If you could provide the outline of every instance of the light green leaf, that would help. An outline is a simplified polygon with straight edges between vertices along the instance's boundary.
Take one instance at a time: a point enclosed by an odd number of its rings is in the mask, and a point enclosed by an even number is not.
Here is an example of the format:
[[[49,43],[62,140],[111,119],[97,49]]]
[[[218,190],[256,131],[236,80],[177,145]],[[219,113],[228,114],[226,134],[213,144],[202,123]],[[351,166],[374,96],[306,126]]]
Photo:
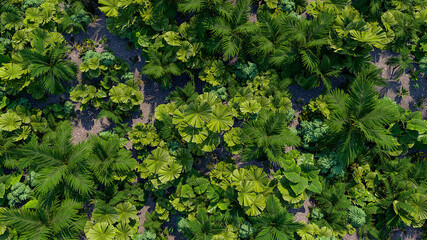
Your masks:
[[[322,186],[319,180],[315,180],[312,182],[311,183],[307,189],[313,192],[320,194],[322,191]]]
[[[8,112],[1,115],[0,118],[0,129],[6,131],[13,131],[17,129],[21,126],[21,119],[16,113],[12,111],[8,111]]]
[[[107,15],[105,16],[112,17],[116,17],[118,16],[119,2],[121,1],[117,0],[99,0],[98,3],[106,6],[99,6],[99,9]]]
[[[189,105],[188,106],[184,111],[183,113],[185,121],[191,126],[198,128],[200,128],[204,125],[204,121],[209,121],[211,116],[211,112],[212,110],[208,103],[204,101],[200,101],[202,102],[194,102]]]
[[[91,229],[90,228],[86,234],[87,239],[90,240],[113,240],[115,236],[115,228],[111,225],[105,222],[100,222],[102,223],[96,223]]]
[[[22,78],[21,77],[21,75],[25,73],[26,71],[22,69],[21,65],[12,63],[7,63],[2,65],[4,66],[0,68],[0,78],[5,81]]]
[[[222,131],[226,131],[230,129],[234,123],[232,116],[232,112],[229,107],[225,106],[221,104],[219,104],[212,107],[212,115],[210,120],[207,126],[211,131],[216,132],[218,133]]]
[[[119,218],[119,216],[117,212],[113,207],[109,206],[105,206],[105,207],[96,208],[94,212],[93,213],[92,218],[97,222],[104,222],[110,224],[114,224]]]
[[[165,183],[174,179],[178,178],[182,170],[182,166],[179,164],[174,162],[172,163],[171,163],[163,165],[159,171],[159,180],[163,183]]]
[[[308,180],[305,178],[301,178],[301,181],[299,183],[291,185],[291,189],[295,192],[296,195],[299,195],[305,191],[305,190],[308,186]]]
[[[261,194],[258,194],[255,198],[253,202],[250,206],[248,210],[245,212],[250,216],[256,216],[262,213],[262,209],[263,211],[266,206],[266,201],[265,197]]]
[[[288,180],[294,183],[298,183],[302,181],[303,178],[300,175],[300,174],[293,172],[285,172],[284,175]]]
[[[181,46],[181,42],[179,33],[171,31],[169,31],[164,34],[164,39],[166,42],[168,44],[172,46]]]
[[[157,148],[153,150],[150,155],[148,155],[144,162],[147,166],[147,169],[153,173],[159,173],[159,171],[163,165],[170,161],[171,161],[171,157],[169,153],[165,149],[161,148]]]
[[[123,202],[125,203],[120,203],[114,208],[117,212],[119,215],[119,219],[117,219],[121,222],[127,223],[131,220],[130,219],[138,220],[137,211],[135,206],[128,202]]]

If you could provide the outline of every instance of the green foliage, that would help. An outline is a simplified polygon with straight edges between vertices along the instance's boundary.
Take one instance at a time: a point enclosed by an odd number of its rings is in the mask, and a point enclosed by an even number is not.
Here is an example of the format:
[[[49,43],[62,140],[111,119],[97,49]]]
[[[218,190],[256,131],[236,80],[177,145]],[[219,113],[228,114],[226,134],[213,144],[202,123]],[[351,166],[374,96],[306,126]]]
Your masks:
[[[79,2],[75,2],[75,3],[69,6],[65,6],[65,13],[60,20],[60,23],[59,28],[61,32],[70,33],[76,33],[80,30],[85,31],[86,26],[91,22],[91,18],[90,17],[85,10],[83,5]]]
[[[7,81],[21,78],[22,74],[27,73],[25,72],[27,71],[23,70],[22,65],[18,64],[10,63],[6,63],[8,64],[3,64],[3,65],[0,69],[0,77],[3,81],[7,82]]]
[[[255,159],[262,160],[268,160],[273,164],[277,165],[280,164],[284,154],[283,149],[286,146],[298,146],[300,143],[300,138],[297,136],[296,131],[291,131],[287,126],[286,115],[279,112],[275,112],[261,111],[257,120],[252,120],[243,124],[242,128],[243,132],[243,141],[245,145],[243,152],[244,159],[249,160]]]
[[[63,46],[53,46],[47,47],[43,45],[37,45],[38,47],[34,49],[24,49],[19,53],[23,60],[24,66],[30,70],[30,77],[35,79],[29,85],[27,90],[34,98],[39,99],[43,97],[46,90],[47,91],[52,94],[58,94],[63,92],[64,88],[62,82],[72,81],[76,74],[77,69],[74,63],[65,59],[65,54],[67,49]],[[37,39],[34,41],[42,41],[41,39]]]
[[[313,208],[310,212],[310,218],[314,220],[319,220],[323,218],[324,216],[320,208]]]
[[[112,53],[108,52],[103,52],[100,56],[100,63],[103,65],[108,66],[112,66],[114,63],[115,57]]]
[[[213,60],[215,61],[210,61],[206,63],[204,68],[199,74],[199,79],[208,83],[213,86],[221,85],[225,85],[229,82],[232,77],[230,73],[227,71],[227,67],[226,66],[223,62],[218,60]]]
[[[343,165],[347,165],[353,162],[360,153],[366,149],[365,142],[370,142],[382,149],[389,150],[395,150],[398,144],[396,140],[385,127],[398,119],[398,113],[393,106],[382,101],[379,101],[376,93],[373,88],[372,84],[360,80],[355,82],[351,88],[350,93],[346,94],[340,90],[335,90],[328,94],[328,101],[331,111],[331,118],[326,122],[329,126],[330,131],[339,139],[339,154]]]
[[[162,52],[151,48],[147,51],[147,55],[146,66],[145,64],[141,72],[146,75],[152,79],[162,84],[163,87],[167,88],[171,88],[171,79],[172,75],[179,76],[182,72],[182,71],[175,62],[177,60],[173,56],[173,51]]]
[[[140,86],[147,78],[133,75],[128,63],[105,48],[106,40],[87,39],[80,43],[67,36],[73,46],[69,49],[62,33],[75,34],[85,30],[96,10],[91,1],[27,0],[4,0],[0,7],[0,201],[0,239],[166,239],[172,232],[168,222],[177,216],[181,218],[178,228],[189,239],[339,239],[358,230],[358,237],[365,239],[389,239],[392,231],[408,226],[423,228],[427,219],[426,177],[427,165],[421,152],[427,145],[427,125],[420,112],[405,110],[389,98],[379,98],[374,86],[387,84],[381,72],[372,62],[372,50],[391,50],[399,54],[388,61],[398,75],[409,71],[414,89],[422,85],[427,45],[426,7],[422,1],[384,0],[366,1],[330,0],[308,2],[304,0],[268,0],[257,3],[249,0],[185,0],[175,1],[153,0],[101,0],[99,8],[107,17],[106,24],[109,32],[127,40],[127,48],[142,47],[145,63],[141,73],[166,88],[175,88],[166,99],[159,99],[166,93],[159,90],[149,102],[156,106],[146,124],[128,125],[144,99]],[[74,105],[66,100],[69,92],[71,101],[79,102],[81,113],[88,107],[99,118],[107,117],[113,130],[99,133],[80,143],[81,133],[74,131],[69,122],[58,122],[73,119]],[[308,199],[316,203],[308,224],[297,223],[285,207],[299,208]],[[145,217],[145,234],[138,234],[139,220],[136,211],[144,207],[145,199],[156,204]],[[75,86],[76,68],[67,57],[76,52],[80,54],[82,82]],[[313,99],[304,92],[296,99],[291,93],[317,87],[314,93],[324,90],[324,94]],[[287,127],[299,112],[301,129]],[[257,167],[239,160],[270,160]],[[415,93],[402,88],[397,97]],[[184,88],[175,86],[176,80],[188,82]],[[59,100],[49,95],[65,93]],[[151,97],[150,84],[144,86]],[[128,59],[136,64],[136,57]]]
[[[223,101],[227,100],[228,95],[227,90],[224,86],[220,85],[216,85],[209,88],[206,92],[210,92],[214,94],[220,99]]]
[[[93,190],[93,182],[90,177],[88,165],[89,149],[85,143],[80,143],[74,146],[71,142],[72,127],[69,122],[61,122],[58,126],[55,134],[41,142],[39,145],[34,137],[21,149],[22,158],[20,162],[21,167],[28,167],[39,173],[37,178],[38,182],[35,188],[36,195],[45,205],[50,205],[59,197],[75,198],[88,196]]]
[[[238,233],[240,238],[244,239],[248,238],[255,232],[254,229],[249,222],[246,222],[240,226]]]
[[[348,209],[348,215],[349,223],[354,227],[358,227],[364,225],[366,222],[365,217],[366,219],[366,214],[362,209],[355,206],[350,206]]]
[[[256,239],[272,239],[276,240],[283,239],[293,239],[296,231],[302,228],[303,224],[292,221],[294,216],[286,211],[286,209],[281,206],[279,201],[274,197],[270,196],[267,200],[266,210],[259,216],[254,219],[254,226],[257,230]]]
[[[63,105],[59,104],[56,103],[46,107],[43,111],[46,115],[52,112],[53,112],[54,117],[60,119],[68,119],[72,116],[74,115],[75,110],[75,106],[70,101],[66,101]]]
[[[29,173],[28,173],[27,177],[26,177],[30,187],[35,187],[38,182],[37,183],[37,178],[38,174],[36,172],[32,171]]]
[[[281,0],[279,4],[281,10],[287,12],[291,12],[295,10],[295,2],[290,0]]]
[[[300,118],[301,120],[310,121],[317,119],[321,120],[330,118],[330,110],[327,102],[327,98],[323,95],[321,95],[315,99],[311,99],[309,103],[303,107],[304,112],[303,112],[301,117]]]
[[[91,147],[91,152],[88,163],[90,171],[91,169],[97,181],[106,186],[113,184],[114,181],[133,181],[135,177],[132,171],[137,167],[137,162],[131,157],[131,153],[127,150],[123,148],[118,144],[119,138],[113,135],[107,139],[104,139],[100,137],[93,137],[88,140]]]
[[[91,221],[87,221],[85,227],[85,233],[88,239],[89,240],[121,239],[130,239],[137,232],[138,228],[139,219],[136,215],[137,211],[135,207],[131,204],[127,202],[123,203],[117,204],[114,208],[110,206],[103,206],[97,207],[93,213]]]
[[[25,10],[31,7],[39,7],[43,2],[44,4],[44,0],[25,0],[22,2],[22,6],[21,6],[23,10]]]
[[[157,236],[156,234],[149,231],[146,231],[142,234],[139,235],[134,239],[139,240],[156,240]]]
[[[206,240],[211,239],[215,237],[219,237],[219,236],[225,229],[225,227],[211,215],[209,216],[205,209],[199,208],[194,219],[188,221],[188,227],[184,227],[184,236],[191,240],[199,239],[202,240]]]
[[[144,148],[142,147],[148,146],[155,147],[159,145],[160,141],[159,137],[155,128],[152,124],[149,124],[137,123],[134,127],[129,133],[129,138],[132,142],[133,147],[137,150],[140,150]]]
[[[311,151],[316,150],[316,149],[319,144],[318,142],[327,135],[329,127],[328,125],[321,121],[317,119],[313,120],[315,121],[303,121],[300,123],[301,127],[298,131],[302,138],[303,142],[302,146],[306,149]]]
[[[258,73],[257,65],[251,62],[246,63],[248,64],[243,64],[239,62],[235,64],[236,71],[236,75],[239,79],[248,80],[252,80]]]
[[[335,152],[331,152],[326,154],[327,153],[318,154],[316,157],[318,158],[317,163],[320,167],[321,169],[321,173],[326,174],[327,174],[328,178],[340,178],[344,177],[345,173],[345,170],[339,158],[341,156]]]
[[[426,76],[427,74],[427,57],[423,57],[419,62],[419,67],[421,72],[423,72]]]
[[[229,60],[234,57],[239,55],[240,48],[243,44],[243,41],[246,36],[256,31],[256,26],[252,22],[248,22],[248,16],[250,11],[250,7],[251,1],[247,0],[239,0],[230,13],[229,17],[218,16],[212,19],[212,23],[207,27],[212,31],[213,37],[211,45],[215,46],[212,50],[216,52],[221,51],[225,60]]]
[[[23,183],[19,182],[11,186],[10,190],[11,192],[7,194],[8,203],[10,207],[12,207],[18,205],[23,202],[29,199],[30,198],[31,190],[28,186]]]
[[[0,212],[0,219],[6,226],[11,227],[15,230],[20,238],[27,239],[41,239],[45,240],[53,238],[58,239],[63,239],[72,238],[78,235],[83,230],[84,220],[83,216],[79,215],[78,213],[81,208],[81,204],[71,200],[65,200],[47,208],[37,205],[33,210],[32,208],[14,209],[3,208]]]
[[[112,102],[117,103],[119,106],[120,110],[127,111],[131,110],[134,107],[142,103],[143,99],[144,99],[143,95],[139,90],[139,86],[133,81],[135,80],[128,80],[125,84],[121,83],[120,82],[117,86],[113,86],[109,91],[109,94],[108,94]]]
[[[75,102],[81,102],[80,110],[84,110],[89,104],[90,103],[96,108],[101,106],[102,100],[103,98],[107,97],[107,96],[106,92],[101,89],[95,89],[97,88],[91,85],[82,85],[80,84],[75,87],[70,93],[70,99]]]
[[[321,183],[318,175],[320,171],[313,163],[301,163],[296,164],[294,159],[286,159],[290,156],[286,156],[286,157],[283,163],[283,168],[279,169],[275,174],[275,178],[278,180],[277,189],[281,195],[283,200],[291,204],[297,205],[301,203],[309,197],[313,193],[318,193],[322,192],[323,187]],[[288,155],[292,154],[290,152]]]
[[[325,226],[335,231],[342,232],[342,231],[346,232],[348,229],[346,224],[347,218],[347,210],[350,206],[351,202],[345,194],[346,183],[339,183],[332,186],[325,186],[321,194],[316,197],[317,202],[317,206],[321,209],[324,216],[323,218],[315,222],[318,226]]]

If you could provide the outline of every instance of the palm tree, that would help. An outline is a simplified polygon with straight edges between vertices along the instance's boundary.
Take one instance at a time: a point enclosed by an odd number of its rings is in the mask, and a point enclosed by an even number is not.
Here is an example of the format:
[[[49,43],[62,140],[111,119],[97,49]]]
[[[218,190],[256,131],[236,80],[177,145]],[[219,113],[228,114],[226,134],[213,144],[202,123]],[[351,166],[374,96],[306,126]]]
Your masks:
[[[346,229],[347,211],[348,207],[350,207],[351,203],[346,194],[345,196],[346,187],[346,183],[341,183],[337,184],[323,187],[323,191],[320,195],[315,197],[316,202],[317,200],[317,205],[322,211],[324,215],[323,219],[319,220],[321,226],[325,225],[337,231],[344,230]]]
[[[291,239],[295,239],[294,236],[297,230],[301,229],[304,225],[300,223],[293,221],[295,215],[288,213],[286,209],[281,206],[279,201],[273,196],[269,196],[266,201],[266,207],[262,214],[254,218],[254,226],[258,231],[255,240],[274,240]]]
[[[177,76],[181,74],[181,69],[174,63],[177,57],[172,57],[173,53],[172,49],[166,49],[166,52],[161,52],[157,50],[151,48],[147,50],[147,63],[142,69],[142,73],[148,76],[154,80],[161,83],[163,87],[170,88],[171,86],[171,76],[173,75]]]
[[[186,104],[188,104],[193,101],[198,97],[198,95],[195,91],[195,85],[194,81],[190,81],[192,82],[188,82],[184,88],[178,87],[172,92],[168,94],[167,100],[171,101],[175,101],[178,106]]]
[[[119,136],[113,136],[107,139],[104,139],[98,136],[90,138],[89,143],[91,147],[91,152],[88,163],[97,181],[106,186],[111,185],[116,178],[124,178],[131,173],[133,169],[137,166],[137,162],[132,157],[130,151],[120,147],[119,142]]]
[[[335,139],[339,144],[338,149],[343,165],[347,165],[354,161],[358,154],[359,154],[368,147],[368,143],[372,144],[386,150],[394,150],[397,146],[397,142],[391,135],[387,129],[386,126],[398,119],[398,113],[393,106],[384,101],[379,101],[378,97],[371,83],[357,78],[351,87],[349,94],[345,94],[342,90],[333,90],[327,95],[329,107],[331,111],[331,116],[327,123],[330,127],[330,131],[334,134]]]
[[[325,12],[319,15],[314,19],[310,21],[306,20],[300,20],[292,16],[282,17],[283,25],[282,29],[283,35],[287,40],[288,44],[283,44],[272,53],[269,62],[285,71],[286,77],[295,76],[300,76],[296,81],[305,88],[317,87],[322,81],[327,89],[331,89],[330,77],[337,76],[340,71],[339,64],[335,64],[337,58],[333,58],[331,51],[327,49],[329,42],[329,32],[332,27],[334,19],[334,14]]]
[[[7,226],[12,228],[17,231],[20,239],[46,240],[55,239],[76,239],[79,234],[83,229],[86,220],[84,216],[78,214],[81,204],[78,203],[71,200],[66,200],[60,203],[57,202],[51,207],[46,208],[39,205],[34,209],[30,208],[22,208],[18,209],[2,208],[0,211],[0,221]]]
[[[213,236],[221,234],[226,228],[219,223],[213,216],[209,216],[205,208],[199,208],[197,212],[194,220],[188,220],[186,225],[184,229],[184,235],[190,240],[209,240],[213,238]]]
[[[178,5],[178,10],[188,14],[189,13],[195,13],[194,20],[193,18],[194,24],[191,24],[191,28],[194,28],[196,34],[201,42],[209,39],[209,35],[207,33],[207,27],[213,18],[219,16],[229,18],[233,10],[233,5],[231,1],[225,0],[182,0]]]
[[[55,132],[50,133],[40,144],[34,138],[19,151],[22,156],[20,168],[29,168],[39,173],[38,178],[38,183],[35,188],[35,193],[44,205],[51,205],[57,199],[79,198],[88,196],[93,191],[93,183],[88,166],[89,146],[85,141],[74,146],[71,141],[72,135],[72,127],[69,121],[60,122]]]
[[[253,23],[248,21],[248,16],[250,11],[250,7],[252,2],[251,0],[239,0],[236,7],[234,7],[230,17],[222,17],[218,16],[212,20],[208,27],[213,33],[213,42],[211,42],[212,46],[210,48],[216,52],[221,51],[223,55],[225,60],[229,60],[239,54],[240,48],[243,44],[244,39],[247,35],[256,31],[258,27]]]
[[[283,30],[284,25],[283,22],[287,22],[287,18],[292,18],[292,17],[283,13],[273,16],[265,4],[257,11],[257,17],[258,19],[257,24],[259,25],[258,30],[251,38],[251,47],[249,51],[253,56],[259,66],[266,70],[268,69],[269,65],[269,60],[271,55],[274,51],[282,46],[286,48],[286,46],[289,42],[286,40],[288,39]]]
[[[243,124],[242,126],[243,134],[242,138],[246,146],[243,152],[243,158],[247,160],[255,159],[264,160],[268,159],[274,164],[279,164],[284,153],[283,152],[285,146],[298,146],[301,141],[295,132],[290,131],[286,124],[288,123],[286,114],[277,111],[275,112],[262,110],[256,120],[252,120]]]
[[[46,90],[52,94],[58,94],[63,92],[64,90],[62,82],[67,81],[72,81],[76,75],[77,69],[76,65],[70,61],[64,59],[67,49],[63,46],[52,46],[48,48],[45,48],[43,43],[40,43],[41,39],[36,40],[36,47],[33,49],[26,49],[21,51],[20,54],[26,67],[30,69],[30,77],[35,78],[28,87],[29,92],[34,98],[38,99],[42,98]]]

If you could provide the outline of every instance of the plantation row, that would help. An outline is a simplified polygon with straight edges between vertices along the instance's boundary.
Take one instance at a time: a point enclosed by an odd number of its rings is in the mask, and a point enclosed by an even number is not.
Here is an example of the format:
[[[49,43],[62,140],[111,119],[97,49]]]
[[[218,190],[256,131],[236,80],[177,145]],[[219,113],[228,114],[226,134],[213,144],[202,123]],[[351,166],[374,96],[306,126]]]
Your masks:
[[[423,0],[329,0],[308,2],[301,0],[169,0],[2,0],[0,7],[0,207],[0,239],[12,240],[39,239],[138,240],[172,239],[219,240],[237,239],[278,240],[396,239],[396,233],[405,236],[405,231],[414,232],[417,239],[427,239],[427,121],[423,115],[426,96],[427,54],[427,2]],[[141,49],[145,65],[136,72],[131,70],[137,59],[118,58],[117,46],[105,39],[75,41],[99,16],[106,14],[108,31],[127,40],[127,49]],[[109,125],[98,134],[88,135],[86,140],[76,143],[73,129],[83,116],[106,119]],[[382,78],[383,69],[373,64],[372,52],[393,52],[385,67],[392,70],[392,79]],[[383,96],[377,91],[405,78],[411,79],[411,89],[400,88],[395,99]],[[144,101],[144,92],[158,84],[169,94],[160,104]],[[412,111],[396,104],[415,91],[421,92],[414,106],[422,111]],[[309,210],[302,219],[292,214],[299,208]],[[151,104],[152,113],[142,109],[142,104]],[[138,113],[141,120],[132,123]]]

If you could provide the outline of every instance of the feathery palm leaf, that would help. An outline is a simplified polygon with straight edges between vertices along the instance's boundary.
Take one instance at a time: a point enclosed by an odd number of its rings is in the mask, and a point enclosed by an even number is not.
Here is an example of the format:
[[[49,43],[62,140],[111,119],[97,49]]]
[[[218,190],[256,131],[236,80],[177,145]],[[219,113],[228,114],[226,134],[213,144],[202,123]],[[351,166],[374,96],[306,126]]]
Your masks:
[[[298,146],[300,143],[300,138],[294,133],[287,128],[287,122],[285,114],[278,112],[261,111],[257,120],[252,120],[243,124],[242,128],[244,133],[243,140],[246,146],[243,152],[243,158],[249,160],[254,158],[257,159],[269,159],[274,164],[279,164],[280,159],[283,155],[283,148],[286,146]]]
[[[294,235],[296,231],[302,228],[304,224],[298,223],[293,221],[294,215],[288,212],[281,206],[279,202],[274,196],[269,196],[266,201],[266,207],[264,211],[258,216],[254,220],[255,224],[253,225],[259,230],[257,234],[255,239],[260,240],[273,240],[290,239],[294,239]]]

